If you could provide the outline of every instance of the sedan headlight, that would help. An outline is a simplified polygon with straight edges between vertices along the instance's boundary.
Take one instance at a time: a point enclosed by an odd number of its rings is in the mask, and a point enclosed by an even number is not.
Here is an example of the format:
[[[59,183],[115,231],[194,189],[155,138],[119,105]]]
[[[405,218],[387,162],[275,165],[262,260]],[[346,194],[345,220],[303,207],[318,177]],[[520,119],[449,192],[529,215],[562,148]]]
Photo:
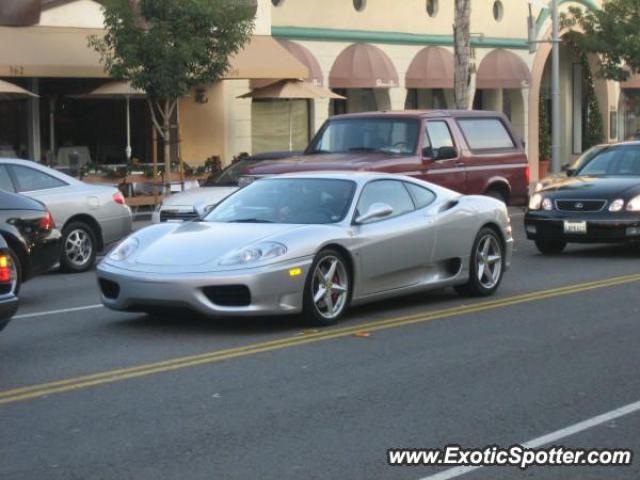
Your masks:
[[[257,244],[235,250],[225,256],[219,261],[219,265],[224,266],[229,266],[242,265],[272,259],[284,255],[287,251],[286,245],[276,242],[264,242]]]
[[[541,205],[542,205],[542,209],[546,211],[549,211],[553,209],[553,205],[551,200],[548,198],[544,198]]]
[[[637,196],[633,198],[627,203],[626,210],[629,211],[635,212],[640,211],[640,195]]]
[[[536,193],[532,196],[531,197],[529,203],[529,209],[532,210],[539,210],[543,199],[542,195]]]
[[[130,237],[121,243],[109,254],[109,258],[116,261],[122,261],[129,257],[139,246],[139,240],[134,237]]]
[[[624,200],[622,199],[617,199],[612,202],[611,203],[608,210],[611,212],[618,212],[622,210],[624,206]]]

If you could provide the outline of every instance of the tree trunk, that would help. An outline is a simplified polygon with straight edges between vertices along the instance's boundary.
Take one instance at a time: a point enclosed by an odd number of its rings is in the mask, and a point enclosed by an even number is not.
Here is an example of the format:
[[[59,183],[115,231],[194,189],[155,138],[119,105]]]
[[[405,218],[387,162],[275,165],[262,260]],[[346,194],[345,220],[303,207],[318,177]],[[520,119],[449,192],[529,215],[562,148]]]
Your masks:
[[[469,66],[470,60],[470,7],[471,0],[455,0],[455,14],[453,30],[454,34],[454,102],[457,109],[468,109],[470,106],[469,98],[470,70]]]

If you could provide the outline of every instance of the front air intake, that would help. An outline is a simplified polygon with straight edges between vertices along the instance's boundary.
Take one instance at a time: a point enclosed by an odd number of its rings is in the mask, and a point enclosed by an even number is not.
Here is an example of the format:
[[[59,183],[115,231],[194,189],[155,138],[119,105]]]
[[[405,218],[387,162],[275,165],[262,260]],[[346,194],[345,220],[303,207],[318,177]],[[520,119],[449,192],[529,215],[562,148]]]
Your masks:
[[[99,281],[99,285],[102,293],[104,297],[108,299],[115,300],[118,296],[120,291],[120,287],[117,283],[110,280],[102,279],[102,277]]]
[[[225,285],[223,286],[214,286],[204,287],[202,290],[206,297],[215,305],[227,307],[242,307],[250,305],[251,301],[251,296],[249,288],[243,285]]]

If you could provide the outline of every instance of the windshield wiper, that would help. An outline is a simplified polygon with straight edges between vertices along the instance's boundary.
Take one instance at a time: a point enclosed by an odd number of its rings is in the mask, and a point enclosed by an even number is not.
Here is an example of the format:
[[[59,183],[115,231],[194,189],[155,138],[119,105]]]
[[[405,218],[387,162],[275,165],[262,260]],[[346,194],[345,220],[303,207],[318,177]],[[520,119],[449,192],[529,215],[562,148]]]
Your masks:
[[[264,219],[252,218],[243,218],[245,219],[240,219],[232,220],[228,223],[275,223],[272,221]]]

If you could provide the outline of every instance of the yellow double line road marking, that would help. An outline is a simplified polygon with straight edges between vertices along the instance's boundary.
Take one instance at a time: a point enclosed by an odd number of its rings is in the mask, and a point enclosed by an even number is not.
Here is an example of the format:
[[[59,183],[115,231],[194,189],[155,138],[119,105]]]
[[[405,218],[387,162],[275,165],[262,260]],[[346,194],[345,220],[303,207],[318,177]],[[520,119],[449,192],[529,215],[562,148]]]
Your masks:
[[[7,404],[114,382],[206,364],[214,363],[230,359],[348,336],[361,331],[377,331],[449,317],[475,313],[577,293],[640,281],[640,274],[633,274],[513,296],[495,300],[481,302],[412,315],[363,323],[347,327],[329,329],[301,336],[296,336],[201,354],[176,358],[129,368],[117,369],[89,375],[13,389],[0,392],[0,405]]]

